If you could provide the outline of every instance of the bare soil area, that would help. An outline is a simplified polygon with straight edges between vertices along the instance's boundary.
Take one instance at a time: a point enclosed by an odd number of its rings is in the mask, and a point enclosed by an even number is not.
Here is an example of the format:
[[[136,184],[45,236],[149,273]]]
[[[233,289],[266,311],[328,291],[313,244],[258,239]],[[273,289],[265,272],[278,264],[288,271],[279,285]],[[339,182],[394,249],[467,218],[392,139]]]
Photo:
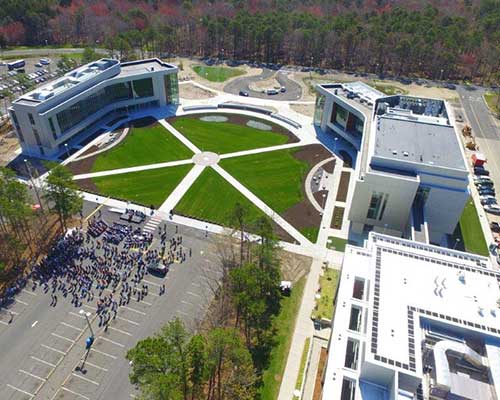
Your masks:
[[[190,83],[179,84],[179,94],[180,98],[189,99],[206,99],[211,98],[216,96],[216,94],[210,91],[201,88]]]
[[[301,114],[305,115],[309,117],[313,117],[314,115],[314,111],[315,107],[314,104],[290,104],[290,108],[294,111]]]
[[[19,142],[15,134],[12,131],[8,133],[4,133],[0,135],[0,166],[6,166],[10,162],[17,156],[16,152],[19,148]]]

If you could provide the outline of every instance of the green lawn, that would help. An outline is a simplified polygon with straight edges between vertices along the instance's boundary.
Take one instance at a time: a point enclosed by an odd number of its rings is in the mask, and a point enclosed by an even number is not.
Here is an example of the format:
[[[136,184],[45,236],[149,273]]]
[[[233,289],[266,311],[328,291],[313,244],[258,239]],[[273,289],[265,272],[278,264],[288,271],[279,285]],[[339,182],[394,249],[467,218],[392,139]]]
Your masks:
[[[400,94],[407,94],[410,93],[406,90],[396,86],[386,84],[374,83],[369,83],[371,84],[369,85],[383,93],[390,96]]]
[[[281,150],[221,160],[219,164],[227,171],[275,211],[281,214],[291,207],[302,201],[304,197],[302,191],[302,182],[309,169],[308,163],[303,161],[297,160],[293,155],[296,149]]]
[[[221,154],[266,147],[283,144],[288,141],[288,137],[280,133],[269,131],[265,131],[246,126],[236,124],[227,122],[206,122],[196,118],[182,118],[177,118],[172,124],[175,128],[190,140],[194,144],[203,151],[209,151]]]
[[[319,231],[319,227],[317,226],[311,226],[313,227],[309,227],[301,228],[300,231],[302,234],[303,235],[313,243],[317,243],[316,242],[318,238]]]
[[[489,255],[488,247],[483,233],[475,205],[470,199],[464,209],[464,210],[459,222],[459,226],[464,247],[466,251],[485,256]]]
[[[309,338],[306,338],[301,359],[301,361],[295,389],[300,391],[302,387],[304,376],[305,369],[310,346],[311,338],[307,337]]]
[[[97,172],[107,170],[137,166],[191,158],[193,154],[190,150],[181,143],[178,139],[159,124],[146,127],[136,127],[132,128],[127,137],[119,144],[108,151],[100,154],[97,158],[92,167],[92,172]]]
[[[338,251],[343,252],[345,251],[345,247],[348,242],[346,239],[331,236],[329,237],[328,238],[327,247],[330,249]]]
[[[280,312],[273,321],[273,326],[275,330],[275,335],[276,343],[270,354],[268,367],[262,372],[262,385],[259,391],[260,400],[276,400],[278,397],[279,390],[289,351],[293,334],[295,327],[295,323],[301,302],[306,279],[304,276],[293,286],[291,295],[282,299]]]
[[[241,69],[225,67],[215,66],[206,66],[196,65],[198,66],[193,66],[193,70],[200,76],[210,81],[215,82],[223,82],[230,78],[243,75],[247,72]]]
[[[321,291],[320,293],[321,297],[316,301],[317,307],[313,312],[313,319],[319,319],[323,318],[331,320],[333,318],[333,314],[334,306],[333,302],[340,275],[340,271],[335,269],[327,268],[324,272],[322,276],[320,276],[320,285]]]
[[[490,109],[494,114],[495,115],[500,116],[500,99],[499,101],[500,94],[491,92],[488,92],[483,95],[487,104]]]
[[[211,168],[206,168],[176,206],[175,211],[183,215],[192,217],[200,220],[204,220],[228,227],[232,227],[230,214],[237,202],[248,207],[249,213],[249,220],[254,221],[264,214],[239,192],[227,182],[215,171]]]
[[[92,178],[93,183],[98,187],[99,191],[103,195],[130,201],[147,206],[153,205],[156,207],[160,206],[167,197],[175,188],[189,171],[193,165],[182,165],[180,166],[148,170],[116,175],[111,175],[102,177]]]

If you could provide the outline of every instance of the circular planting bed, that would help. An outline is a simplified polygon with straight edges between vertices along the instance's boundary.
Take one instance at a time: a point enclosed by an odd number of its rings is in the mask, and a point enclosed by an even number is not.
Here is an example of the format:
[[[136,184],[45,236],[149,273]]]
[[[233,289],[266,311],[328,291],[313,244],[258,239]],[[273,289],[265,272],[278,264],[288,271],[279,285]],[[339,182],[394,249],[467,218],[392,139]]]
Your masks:
[[[200,120],[206,122],[227,122],[228,120],[229,119],[225,116],[213,115],[210,115],[206,116],[200,117]]]
[[[273,129],[272,126],[269,125],[262,122],[253,120],[249,120],[246,124],[248,126],[257,129],[265,131],[270,131]]]

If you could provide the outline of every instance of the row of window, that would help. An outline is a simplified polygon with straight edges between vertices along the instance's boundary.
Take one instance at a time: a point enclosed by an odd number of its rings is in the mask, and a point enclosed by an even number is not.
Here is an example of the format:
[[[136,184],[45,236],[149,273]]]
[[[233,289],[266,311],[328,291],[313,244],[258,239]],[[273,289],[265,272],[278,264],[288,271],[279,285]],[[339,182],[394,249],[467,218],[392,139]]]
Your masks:
[[[388,199],[388,195],[381,192],[373,192],[371,197],[367,214],[367,218],[371,219],[375,219],[382,220],[386,207]]]

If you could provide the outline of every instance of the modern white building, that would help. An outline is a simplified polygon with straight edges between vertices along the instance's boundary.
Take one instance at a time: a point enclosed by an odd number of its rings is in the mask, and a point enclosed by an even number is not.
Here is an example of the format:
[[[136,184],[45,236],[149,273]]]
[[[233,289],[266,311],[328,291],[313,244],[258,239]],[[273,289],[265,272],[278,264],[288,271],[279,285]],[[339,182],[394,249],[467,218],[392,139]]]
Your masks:
[[[24,154],[44,158],[53,158],[65,152],[67,147],[79,143],[97,132],[104,126],[111,125],[133,112],[147,108],[159,107],[178,104],[178,92],[177,67],[165,63],[157,59],[150,59],[123,63],[113,59],[101,59],[78,68],[49,83],[23,95],[12,103],[9,112]]]
[[[456,132],[450,120],[450,114],[446,101],[400,95],[388,96],[360,82],[351,84],[335,84],[319,85],[315,117],[315,122],[324,131],[334,132],[351,144],[357,153],[355,187],[348,218],[351,223],[351,231],[360,234],[374,230],[425,242],[440,244],[454,231],[469,197],[468,178],[465,157]]]
[[[323,379],[323,400],[415,400],[419,399],[488,400],[500,400],[500,273],[492,269],[489,259],[479,256],[371,232],[363,248],[347,245],[337,294],[333,327],[328,352],[327,364]]]

